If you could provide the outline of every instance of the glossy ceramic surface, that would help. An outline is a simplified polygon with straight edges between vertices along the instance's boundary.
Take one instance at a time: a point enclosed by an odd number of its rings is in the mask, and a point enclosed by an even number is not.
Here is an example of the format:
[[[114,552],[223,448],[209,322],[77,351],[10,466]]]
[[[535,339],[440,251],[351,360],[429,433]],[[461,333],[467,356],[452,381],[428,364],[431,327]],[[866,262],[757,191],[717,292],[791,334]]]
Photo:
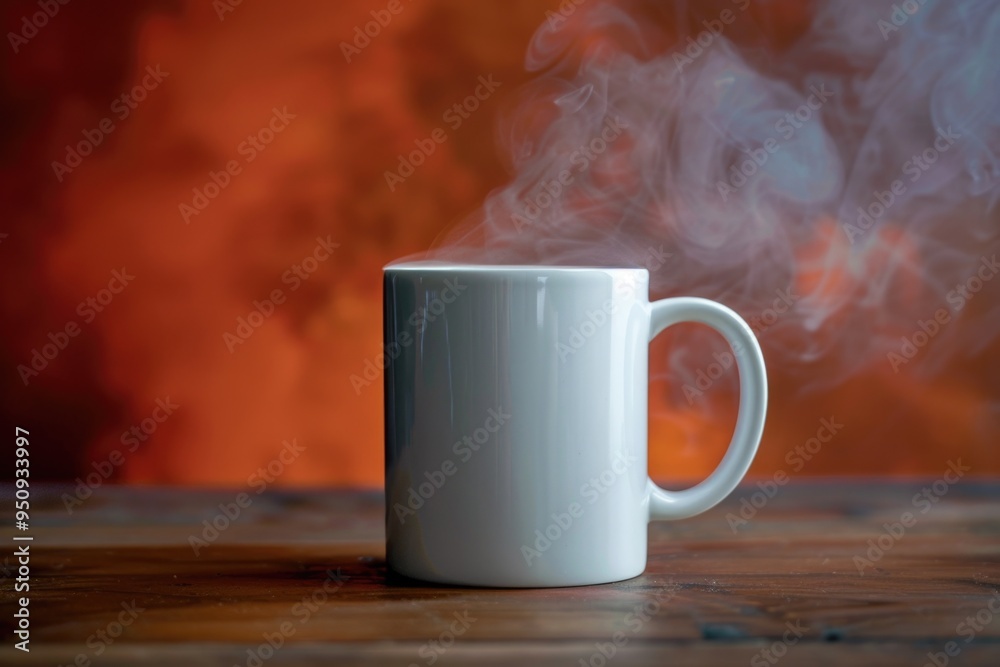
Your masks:
[[[385,268],[386,529],[388,566],[407,576],[444,583],[510,587],[565,586],[608,582],[638,576],[646,564],[646,523],[652,518],[685,518],[708,509],[730,493],[750,465],[762,432],[766,402],[766,382],[761,352],[748,326],[730,310],[709,300],[685,298],[649,303],[647,270],[524,266],[469,266],[416,263]],[[718,469],[705,482],[683,492],[666,492],[647,479],[647,360],[649,339],[672,323],[697,320],[717,328],[733,344],[740,370],[741,406],[733,442]]]

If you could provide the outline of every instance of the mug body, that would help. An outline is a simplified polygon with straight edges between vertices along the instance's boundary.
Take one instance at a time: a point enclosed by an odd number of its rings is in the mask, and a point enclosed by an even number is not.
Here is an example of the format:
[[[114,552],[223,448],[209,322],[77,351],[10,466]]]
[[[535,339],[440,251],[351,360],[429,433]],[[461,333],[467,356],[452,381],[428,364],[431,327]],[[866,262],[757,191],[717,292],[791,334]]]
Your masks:
[[[404,575],[440,583],[504,587],[568,586],[609,582],[638,576],[645,568],[649,494],[647,472],[647,365],[650,318],[647,270],[532,266],[478,266],[422,262],[387,266],[384,275],[386,526],[388,567]]]

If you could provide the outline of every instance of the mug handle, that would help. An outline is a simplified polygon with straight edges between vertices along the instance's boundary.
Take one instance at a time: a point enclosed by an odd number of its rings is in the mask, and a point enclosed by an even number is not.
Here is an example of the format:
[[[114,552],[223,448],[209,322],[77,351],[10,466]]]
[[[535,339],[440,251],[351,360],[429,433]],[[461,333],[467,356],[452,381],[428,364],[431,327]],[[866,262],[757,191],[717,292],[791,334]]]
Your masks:
[[[693,487],[680,491],[666,491],[648,479],[649,520],[673,520],[687,518],[704,512],[720,502],[734,490],[749,468],[759,445],[765,421],[767,401],[767,386],[765,366],[760,347],[749,325],[731,309],[711,300],[691,297],[661,299],[651,304],[650,341],[671,325],[683,322],[694,322],[708,325],[723,335],[732,348],[736,360],[740,383],[740,399],[734,435],[723,459],[709,477]]]

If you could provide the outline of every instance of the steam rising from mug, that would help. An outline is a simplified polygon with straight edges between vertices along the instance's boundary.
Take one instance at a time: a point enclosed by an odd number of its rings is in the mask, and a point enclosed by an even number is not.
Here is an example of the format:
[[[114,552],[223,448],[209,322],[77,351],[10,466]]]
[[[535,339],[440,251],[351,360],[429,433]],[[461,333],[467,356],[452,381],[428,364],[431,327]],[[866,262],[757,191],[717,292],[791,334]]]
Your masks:
[[[990,1],[823,2],[792,44],[782,51],[757,33],[750,0],[724,0],[679,10],[667,20],[652,19],[639,8],[592,2],[566,15],[552,13],[534,35],[525,66],[540,73],[499,128],[499,141],[514,175],[509,183],[490,194],[480,212],[438,241],[432,258],[495,263],[650,265],[653,296],[684,294],[708,297],[732,305],[750,319],[781,297],[793,307],[765,328],[769,362],[808,374],[810,363],[822,358],[842,375],[823,377],[832,383],[887,355],[943,308],[950,319],[969,318],[969,326],[943,326],[909,370],[936,371],[957,353],[974,353],[990,342],[1000,330],[1000,306],[963,289],[976,274],[988,281],[997,244],[997,185],[1000,177],[1000,5]]]

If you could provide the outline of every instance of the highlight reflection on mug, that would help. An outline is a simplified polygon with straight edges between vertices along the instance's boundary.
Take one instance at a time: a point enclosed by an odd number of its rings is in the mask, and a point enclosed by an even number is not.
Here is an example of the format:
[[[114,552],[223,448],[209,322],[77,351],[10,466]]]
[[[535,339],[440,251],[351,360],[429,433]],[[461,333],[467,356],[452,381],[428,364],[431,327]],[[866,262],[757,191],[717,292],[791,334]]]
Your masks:
[[[414,514],[453,476],[458,472],[459,465],[466,463],[511,419],[511,415],[504,412],[502,406],[487,411],[487,417],[482,426],[474,430],[471,435],[467,435],[453,444],[452,451],[458,459],[458,463],[451,458],[445,458],[435,469],[424,472],[425,481],[415,487],[411,484],[408,490],[406,506],[398,502],[392,506],[402,525],[408,517]]]
[[[407,328],[403,328],[398,334],[396,339],[386,343],[374,359],[370,358],[365,360],[361,374],[353,373],[349,379],[356,395],[360,395],[362,389],[371,385],[382,373],[386,367],[402,355],[405,349],[414,344],[419,336],[423,334],[432,323],[445,312],[447,306],[455,302],[468,286],[456,278],[444,280],[445,287],[432,299],[412,313],[407,320]]]

